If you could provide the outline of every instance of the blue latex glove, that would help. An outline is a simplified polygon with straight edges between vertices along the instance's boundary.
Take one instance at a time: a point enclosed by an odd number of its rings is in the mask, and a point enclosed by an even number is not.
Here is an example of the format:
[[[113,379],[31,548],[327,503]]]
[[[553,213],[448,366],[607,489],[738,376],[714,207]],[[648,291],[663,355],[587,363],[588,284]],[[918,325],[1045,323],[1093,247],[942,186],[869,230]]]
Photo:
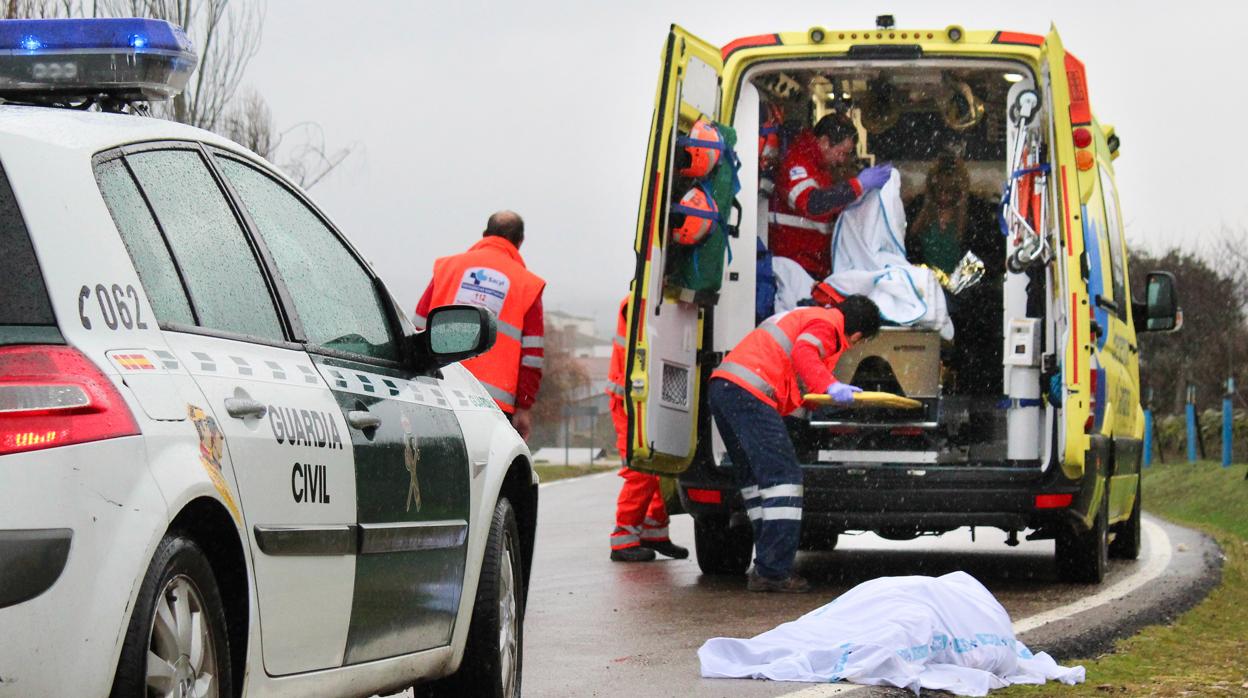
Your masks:
[[[864,192],[882,188],[888,181],[891,175],[893,169],[890,164],[884,164],[866,168],[859,173],[857,178]]]
[[[862,392],[861,388],[846,383],[838,382],[834,382],[828,386],[826,392],[835,403],[842,405],[848,405],[852,403],[854,393]]]

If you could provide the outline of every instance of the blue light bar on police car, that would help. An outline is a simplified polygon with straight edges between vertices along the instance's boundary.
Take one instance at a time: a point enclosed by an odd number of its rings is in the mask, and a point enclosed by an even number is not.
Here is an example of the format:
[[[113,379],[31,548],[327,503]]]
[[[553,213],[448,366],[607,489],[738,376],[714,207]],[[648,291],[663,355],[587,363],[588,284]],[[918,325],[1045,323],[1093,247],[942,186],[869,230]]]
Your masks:
[[[162,20],[135,18],[0,20],[0,97],[13,100],[38,101],[105,95],[120,100],[156,100],[167,99],[181,92],[199,60],[189,40],[181,28]]]

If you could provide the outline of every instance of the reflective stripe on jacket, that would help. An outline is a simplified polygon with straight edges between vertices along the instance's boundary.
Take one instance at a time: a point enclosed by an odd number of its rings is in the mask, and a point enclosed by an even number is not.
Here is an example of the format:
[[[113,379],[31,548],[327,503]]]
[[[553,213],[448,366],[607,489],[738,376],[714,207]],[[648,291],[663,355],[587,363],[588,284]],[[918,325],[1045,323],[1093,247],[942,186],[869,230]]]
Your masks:
[[[848,344],[844,334],[844,319],[839,310],[816,307],[804,307],[771,317],[748,334],[724,359],[711,377],[728,380],[745,389],[761,401],[775,408],[782,415],[788,415],[801,407],[803,393],[823,393],[834,380],[831,371]]]
[[[435,263],[430,307],[464,303],[486,307],[495,313],[498,327],[496,342],[492,349],[482,355],[461,362],[481,382],[503,411],[510,414],[516,411],[516,396],[521,360],[522,341],[541,342],[541,337],[522,337],[525,314],[542,293],[545,282],[527,269],[517,249],[510,242],[499,236],[483,237],[465,253],[438,259]]]

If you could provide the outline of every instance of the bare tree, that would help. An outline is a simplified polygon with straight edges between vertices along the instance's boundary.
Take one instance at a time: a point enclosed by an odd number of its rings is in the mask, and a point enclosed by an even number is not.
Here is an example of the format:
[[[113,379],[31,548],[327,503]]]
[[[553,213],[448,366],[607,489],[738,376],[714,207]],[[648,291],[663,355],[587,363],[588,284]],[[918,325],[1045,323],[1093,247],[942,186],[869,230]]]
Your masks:
[[[3,0],[3,19],[38,19],[83,16],[82,3],[78,0]]]
[[[275,133],[271,111],[262,96],[252,88],[246,88],[240,95],[222,121],[220,132],[228,138],[248,148],[262,157],[273,160],[281,140],[280,134]]]
[[[154,105],[154,114],[216,132],[221,132],[228,107],[232,104],[248,64],[258,51],[263,29],[265,6],[260,3],[241,3],[228,0],[98,0],[94,8],[101,16],[129,16],[162,19],[182,27],[200,55],[196,73],[184,91],[168,103]]]

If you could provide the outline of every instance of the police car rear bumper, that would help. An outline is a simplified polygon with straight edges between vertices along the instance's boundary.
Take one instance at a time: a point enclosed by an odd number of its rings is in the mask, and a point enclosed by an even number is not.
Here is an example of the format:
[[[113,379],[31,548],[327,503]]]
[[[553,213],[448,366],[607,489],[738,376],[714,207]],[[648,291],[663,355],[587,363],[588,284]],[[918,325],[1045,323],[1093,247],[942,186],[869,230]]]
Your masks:
[[[0,530],[0,608],[12,606],[40,595],[55,583],[64,569],[68,556],[72,535],[71,529]]]
[[[149,471],[143,438],[129,437],[0,457],[0,491],[4,492],[5,506],[0,508],[0,602],[0,626],[6,639],[0,646],[0,689],[12,688],[19,695],[101,695],[108,692],[132,606],[155,543],[167,524],[167,507]],[[19,582],[11,589],[10,577]]]

